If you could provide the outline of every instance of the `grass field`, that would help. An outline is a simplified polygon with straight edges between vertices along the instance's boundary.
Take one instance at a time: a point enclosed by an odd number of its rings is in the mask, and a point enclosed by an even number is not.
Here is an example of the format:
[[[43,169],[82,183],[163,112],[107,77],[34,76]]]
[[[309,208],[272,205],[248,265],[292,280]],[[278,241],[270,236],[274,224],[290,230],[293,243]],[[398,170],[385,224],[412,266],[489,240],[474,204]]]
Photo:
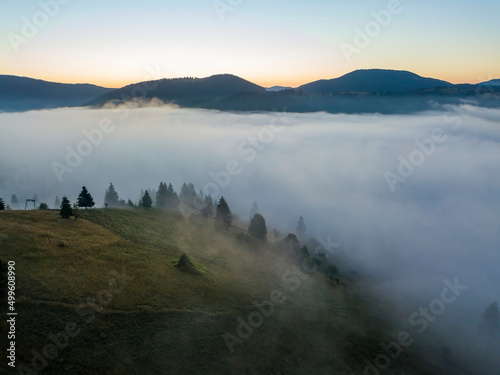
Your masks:
[[[16,261],[17,307],[16,341],[17,371],[11,371],[3,362],[0,372],[33,374],[37,368],[46,374],[363,374],[365,358],[371,360],[381,353],[380,342],[391,342],[398,328],[391,317],[390,308],[359,297],[352,282],[342,277],[339,286],[319,271],[306,278],[292,261],[284,258],[273,245],[262,248],[250,248],[239,243],[235,234],[246,230],[242,225],[233,227],[229,232],[215,232],[211,220],[193,216],[187,224],[178,213],[142,209],[118,210],[82,210],[79,220],[61,219],[56,211],[0,211],[0,259]],[[393,360],[387,374],[446,374],[438,352],[423,349],[415,345]],[[201,272],[194,274],[177,269],[174,262],[185,252]],[[259,315],[254,302],[270,301],[274,298],[277,302]],[[7,347],[6,334],[2,334],[2,348]],[[235,339],[228,347],[223,337]],[[2,331],[7,330],[7,323],[2,318]],[[242,318],[246,323],[241,329],[237,332]],[[254,324],[255,329],[248,325],[249,317]]]

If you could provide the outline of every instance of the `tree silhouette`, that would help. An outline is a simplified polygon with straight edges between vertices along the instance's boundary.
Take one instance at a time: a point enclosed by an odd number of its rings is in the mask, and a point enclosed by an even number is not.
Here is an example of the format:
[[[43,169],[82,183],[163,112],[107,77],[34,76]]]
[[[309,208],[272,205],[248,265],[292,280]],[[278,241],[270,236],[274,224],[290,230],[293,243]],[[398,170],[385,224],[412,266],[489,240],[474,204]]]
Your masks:
[[[164,182],[160,182],[158,190],[156,194],[156,207],[161,208],[165,208],[167,207],[168,197],[169,194],[167,184]]]
[[[170,209],[177,209],[179,205],[179,198],[173,187],[171,183],[169,183],[167,190],[167,203],[166,207]]]
[[[58,196],[56,196],[55,201],[54,207],[55,207],[56,209],[61,207],[60,206],[61,203]]]
[[[42,202],[42,203],[39,204],[39,210],[45,210],[49,209],[49,208],[47,204]]]
[[[306,226],[304,220],[304,219],[301,215],[297,224],[297,228],[296,233],[299,239],[303,240],[305,238],[306,234]]]
[[[83,186],[77,200],[78,207],[84,207],[86,210],[89,206],[90,207],[92,208],[95,204],[92,197],[85,186]]]
[[[19,204],[16,194],[12,194],[11,197],[11,201],[10,206],[14,209],[18,208]]]
[[[248,231],[249,235],[261,242],[264,243],[267,241],[267,229],[265,220],[263,216],[259,214],[255,214],[253,218],[252,217]]]
[[[129,199],[127,203],[128,206],[130,207],[134,207],[134,203]]]
[[[110,207],[118,207],[120,204],[120,202],[118,194],[115,189],[112,183],[110,183],[110,185],[108,189],[107,189],[105,193],[104,204],[109,206]]]
[[[146,189],[144,195],[141,200],[142,206],[142,207],[147,208],[151,208],[153,203],[149,193]]]
[[[482,320],[480,324],[481,329],[486,333],[490,334],[494,336],[500,337],[500,314],[497,302],[493,302],[484,311]]]
[[[63,218],[69,218],[71,215],[72,217],[73,212],[69,199],[65,196],[64,196],[61,203],[60,208],[60,216]]]
[[[193,184],[191,183],[187,184],[183,183],[179,197],[180,202],[191,207],[193,207],[194,203],[195,198],[196,200],[197,195],[196,190]]]
[[[1,197],[0,199],[0,210],[5,210],[5,204],[3,199]]]
[[[224,199],[225,198],[221,197],[217,206],[216,213],[216,218],[215,218],[217,226],[229,230],[230,227],[232,223],[232,216],[231,212],[227,203]]]
[[[207,196],[205,196],[203,207],[201,210],[201,212],[203,216],[208,218],[213,217],[214,213],[214,206],[212,198],[210,194]]]

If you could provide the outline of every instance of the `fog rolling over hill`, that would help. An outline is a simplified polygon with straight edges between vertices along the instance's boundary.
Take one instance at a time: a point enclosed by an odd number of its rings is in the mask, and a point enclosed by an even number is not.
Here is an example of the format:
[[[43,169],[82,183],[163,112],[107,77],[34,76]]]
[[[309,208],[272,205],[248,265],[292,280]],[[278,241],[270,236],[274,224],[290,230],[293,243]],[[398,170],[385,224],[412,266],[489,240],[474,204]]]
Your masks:
[[[495,84],[496,80],[477,85],[464,84],[456,85],[437,79],[425,78],[406,71],[372,69],[354,71],[338,78],[313,82],[296,88],[276,86],[267,89],[234,75],[228,74],[215,75],[204,78],[194,78],[190,77],[139,82],[115,90],[89,85],[69,85],[52,83],[20,77],[0,76],[0,111],[18,111],[69,106],[89,106],[97,108],[126,102],[132,100],[143,106],[161,102],[189,108],[217,109],[223,111],[257,112],[278,110],[297,113],[322,112],[355,114],[360,113],[408,114],[443,108],[447,105],[458,105],[466,103],[484,107],[500,107],[500,86]]]
[[[104,94],[113,90],[108,88],[101,87],[89,84],[65,84],[34,79],[30,78],[5,75],[0,75],[0,111],[21,111],[37,109],[78,106],[97,96]]]
[[[500,159],[499,110],[464,106],[418,115],[352,115],[269,113],[241,114],[164,106],[128,110],[126,119],[119,118],[125,112],[115,109],[71,109],[5,114],[0,115],[0,130],[6,139],[24,139],[23,149],[13,142],[3,144],[0,150],[0,197],[15,195],[21,199],[34,196],[52,205],[56,196],[68,195],[73,203],[82,186],[86,186],[101,207],[105,190],[112,181],[120,196],[138,202],[140,190],[148,187],[156,189],[160,181],[172,182],[177,191],[186,180],[216,197],[224,196],[234,213],[246,221],[255,200],[270,229],[277,228],[282,233],[294,232],[299,215],[305,217],[309,236],[341,244],[340,250],[345,255],[344,272],[356,271],[361,278],[359,287],[373,292],[395,304],[403,326],[419,344],[428,345],[435,329],[445,341],[455,361],[465,361],[472,369],[480,365],[492,371],[471,372],[496,375],[499,359],[489,351],[497,345],[483,338],[476,329],[484,310],[491,302],[499,300],[500,201]],[[421,327],[408,319],[421,307],[426,308],[441,294],[446,280],[467,286],[456,299],[426,321],[430,330],[420,333],[416,330]],[[104,118],[112,122],[99,143],[88,150],[82,145],[90,131],[98,128]],[[22,138],[42,126],[47,130],[35,138]],[[67,166],[59,179],[54,168],[54,161]],[[73,156],[83,150],[80,158]]]
[[[89,101],[86,105],[102,105],[110,101],[126,101],[132,98],[146,99],[149,98],[156,98],[161,100],[166,103],[171,102],[182,106],[193,107],[203,107],[212,105],[219,100],[235,94],[247,92],[265,93],[265,89],[262,87],[230,74],[224,74],[222,75],[216,75],[205,78],[191,78],[163,79],[155,81],[145,82],[129,85]]]

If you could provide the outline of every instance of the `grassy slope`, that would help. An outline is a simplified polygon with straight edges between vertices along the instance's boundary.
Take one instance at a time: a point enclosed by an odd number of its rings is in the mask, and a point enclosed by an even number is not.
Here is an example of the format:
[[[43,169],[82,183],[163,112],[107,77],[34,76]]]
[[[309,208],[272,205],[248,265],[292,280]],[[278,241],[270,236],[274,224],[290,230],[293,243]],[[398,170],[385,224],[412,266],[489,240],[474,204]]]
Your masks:
[[[50,342],[49,334],[61,332],[67,323],[76,323],[82,331],[49,363],[43,374],[320,374],[361,374],[365,358],[371,359],[380,353],[379,343],[393,341],[385,333],[392,328],[379,318],[373,305],[367,305],[350,292],[350,287],[334,285],[320,273],[304,280],[295,292],[282,282],[282,275],[294,266],[271,249],[256,250],[242,247],[234,238],[238,228],[229,233],[215,233],[210,221],[195,217],[188,225],[178,214],[149,210],[85,210],[77,221],[60,219],[55,211],[0,211],[0,259],[15,260],[17,270],[18,360],[30,364],[33,348],[39,352]],[[248,314],[256,310],[251,302],[267,300],[274,289],[283,290],[287,299],[283,305],[276,305],[275,310],[252,335],[230,353],[221,336],[226,332],[236,335],[239,315],[247,320]],[[404,368],[404,374],[443,374],[435,365],[439,360],[424,361],[421,357],[429,355],[416,347],[417,356],[407,352],[393,362],[393,372]],[[113,271],[120,273],[124,269],[133,279],[104,306],[96,298],[106,296],[114,277]],[[185,251],[194,263],[207,271],[201,276],[178,271],[171,262]],[[82,307],[87,314],[80,316],[76,308],[83,303]],[[91,320],[90,311],[95,311],[95,318]]]

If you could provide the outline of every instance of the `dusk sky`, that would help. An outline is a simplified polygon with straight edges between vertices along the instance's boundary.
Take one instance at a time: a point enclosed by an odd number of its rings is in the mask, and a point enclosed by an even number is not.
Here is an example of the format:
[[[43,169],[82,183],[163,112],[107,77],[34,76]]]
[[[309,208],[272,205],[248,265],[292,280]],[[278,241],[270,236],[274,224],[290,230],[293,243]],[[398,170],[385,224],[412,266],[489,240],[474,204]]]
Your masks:
[[[90,83],[111,87],[119,87],[142,80],[191,76],[202,77],[223,73],[231,73],[264,86],[282,85],[295,87],[321,78],[334,78],[357,69],[374,68],[408,70],[423,76],[442,79],[455,83],[475,83],[500,77],[500,3],[494,0],[472,1],[431,0],[401,1],[278,0],[272,1],[250,0],[180,0],[112,1],[0,0],[0,73],[68,83]],[[369,34],[366,46],[359,43],[360,38],[357,29]],[[341,47],[348,45],[357,49],[347,58]],[[159,76],[150,74],[151,70],[160,72]]]

